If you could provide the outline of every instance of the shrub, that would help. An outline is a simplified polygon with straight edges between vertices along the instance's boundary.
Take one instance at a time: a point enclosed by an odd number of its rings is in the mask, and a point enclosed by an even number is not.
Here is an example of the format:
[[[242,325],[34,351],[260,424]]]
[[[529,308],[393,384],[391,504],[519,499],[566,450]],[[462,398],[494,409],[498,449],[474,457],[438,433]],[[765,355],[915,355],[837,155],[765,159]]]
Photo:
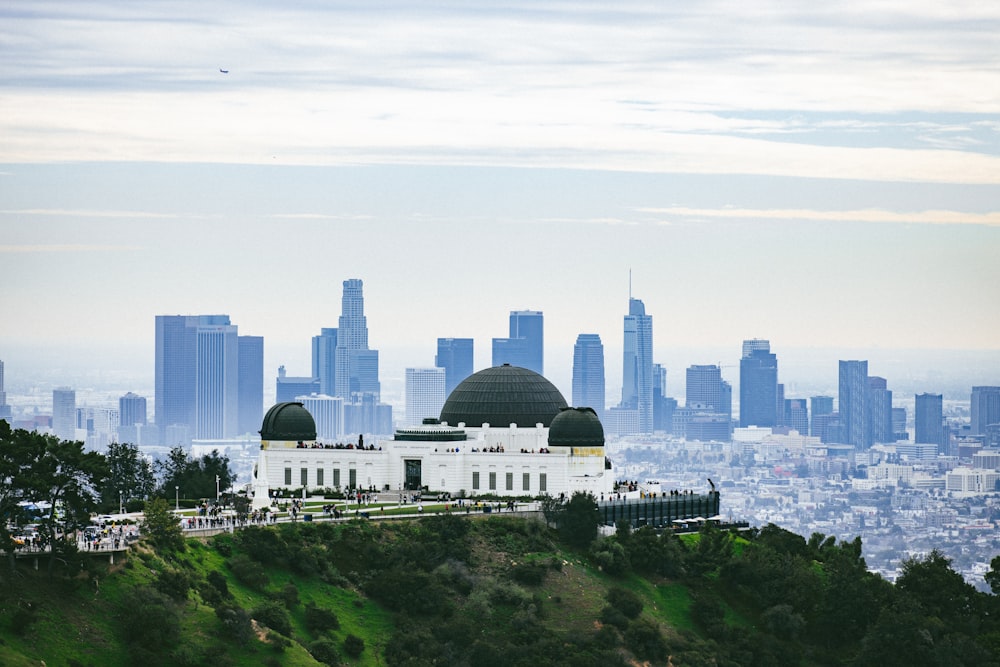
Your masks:
[[[618,628],[619,630],[624,631],[629,627],[629,620],[621,611],[611,606],[607,606],[602,609],[600,616],[601,623]]]
[[[329,639],[323,638],[310,643],[308,646],[309,653],[318,661],[330,665],[335,665],[339,664],[339,656],[337,650],[336,643]]]
[[[641,659],[658,662],[667,656],[667,645],[657,625],[647,619],[639,619],[630,625],[624,634],[625,643],[628,649]]]
[[[540,585],[543,581],[548,568],[542,563],[524,563],[513,566],[510,572],[512,578],[517,582],[524,585],[533,586]]]
[[[287,609],[281,604],[273,600],[265,600],[252,610],[251,614],[254,619],[276,632],[286,636],[290,635],[292,630],[289,615]]]
[[[159,572],[154,583],[154,587],[159,591],[176,601],[181,602],[185,601],[192,584],[192,576],[188,573],[181,570],[171,569],[166,569]]]
[[[359,657],[364,650],[365,644],[363,639],[353,634],[348,634],[343,643],[344,651],[350,656],[354,658]]]
[[[233,597],[229,590],[227,581],[224,575],[220,572],[216,570],[212,570],[207,576],[207,582],[220,593],[224,599],[229,599]]]
[[[640,597],[630,590],[615,586],[609,589],[607,593],[606,598],[611,606],[622,612],[628,619],[636,619],[642,611],[643,607],[643,603]]]
[[[314,634],[337,629],[341,626],[337,616],[332,610],[320,607],[311,602],[305,606],[304,622],[307,629]]]
[[[290,610],[299,605],[300,601],[298,588],[291,582],[287,582],[282,588],[279,595],[285,606]]]
[[[251,559],[243,554],[237,554],[227,561],[227,565],[238,581],[251,588],[258,590],[262,590],[268,585],[268,578],[261,564]]]
[[[226,636],[233,638],[238,643],[244,645],[248,644],[254,636],[250,615],[241,607],[226,605],[216,608],[216,614],[222,624]]]

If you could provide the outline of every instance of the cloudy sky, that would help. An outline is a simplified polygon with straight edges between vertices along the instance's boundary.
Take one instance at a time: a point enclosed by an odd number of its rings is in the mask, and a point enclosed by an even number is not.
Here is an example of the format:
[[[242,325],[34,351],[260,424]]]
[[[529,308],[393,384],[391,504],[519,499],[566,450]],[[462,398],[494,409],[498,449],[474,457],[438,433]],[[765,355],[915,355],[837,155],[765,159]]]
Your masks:
[[[769,337],[773,349],[810,347],[998,350],[1000,341],[1000,4],[985,2],[558,2],[120,2],[7,0],[0,7],[0,359],[17,360],[29,350],[67,352],[106,365],[129,349],[151,369],[155,314],[225,312],[244,333],[265,336],[267,375],[281,362],[294,374],[308,373],[308,339],[324,326],[336,326],[343,279],[363,278],[371,342],[391,366],[428,366],[437,336],[475,337],[478,367],[489,365],[489,338],[504,335],[512,308],[545,311],[548,365],[567,367],[577,333],[600,333],[606,345],[609,385],[620,384],[621,326],[630,288],[653,316],[656,356],[676,378],[684,374],[674,350],[703,347],[738,350],[743,337]]]

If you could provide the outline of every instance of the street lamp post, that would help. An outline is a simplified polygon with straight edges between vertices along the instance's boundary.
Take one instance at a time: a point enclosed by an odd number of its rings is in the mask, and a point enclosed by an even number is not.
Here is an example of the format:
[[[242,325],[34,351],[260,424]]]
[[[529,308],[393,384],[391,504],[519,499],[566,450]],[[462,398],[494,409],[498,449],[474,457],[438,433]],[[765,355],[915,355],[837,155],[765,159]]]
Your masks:
[[[220,482],[220,476],[216,474],[215,478],[216,484],[217,500],[217,504],[219,504],[221,496],[220,495],[220,490],[219,486]]]
[[[179,486],[175,484],[175,510],[179,512]]]
[[[124,514],[123,503],[123,493],[120,489],[119,495],[120,497],[119,510],[119,514]]]

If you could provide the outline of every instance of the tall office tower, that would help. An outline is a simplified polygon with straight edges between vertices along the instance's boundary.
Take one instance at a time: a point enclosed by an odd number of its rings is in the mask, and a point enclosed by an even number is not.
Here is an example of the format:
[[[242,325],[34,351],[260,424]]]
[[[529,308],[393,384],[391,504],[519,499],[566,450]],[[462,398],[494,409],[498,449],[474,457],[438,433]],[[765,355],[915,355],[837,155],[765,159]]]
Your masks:
[[[785,426],[784,418],[785,410],[785,388],[783,383],[776,383],[776,409],[775,426]]]
[[[147,402],[145,397],[136,394],[132,392],[129,392],[119,398],[119,427],[133,427],[137,425],[144,426],[147,422]]]
[[[989,431],[987,427],[993,424],[1000,424],[1000,386],[973,386],[971,396],[971,411],[970,430],[972,435],[984,435]]]
[[[264,346],[263,337],[255,336],[238,336],[238,412],[237,433],[242,434],[251,434],[259,432],[264,414],[263,403],[264,372],[263,368]]]
[[[803,435],[808,434],[809,424],[809,420],[808,407],[806,399],[800,398],[784,399],[784,410],[783,425],[798,432]]]
[[[470,338],[437,338],[437,352],[435,358],[435,366],[445,370],[445,391],[446,397],[450,395],[457,385],[473,373],[474,363],[474,341]]]
[[[579,334],[574,347],[572,378],[572,399],[574,407],[591,407],[603,423],[606,397],[604,350],[599,334]]]
[[[4,387],[4,364],[2,360],[0,360],[0,419],[10,420],[12,416],[12,412],[11,408],[6,401],[6,395]]]
[[[674,411],[677,404],[676,400],[667,396],[667,369],[660,364],[653,364],[653,425],[654,431],[661,431],[672,434],[672,423]]]
[[[201,325],[196,328],[196,368],[194,437],[200,439],[221,439],[231,437],[238,433],[239,405],[239,353],[238,328],[233,325]]]
[[[744,354],[740,361],[740,427],[752,426],[772,427],[778,424],[778,407],[779,403],[777,381],[778,372],[776,356],[770,352],[769,341],[762,339],[744,340],[743,346]],[[783,409],[783,396],[781,403]]]
[[[643,301],[630,297],[629,302],[629,314],[624,317],[623,385],[621,407],[638,410],[638,433],[651,433],[653,429],[653,407],[652,316],[646,315]]]
[[[908,435],[906,427],[907,421],[907,413],[905,407],[892,407],[892,420],[893,436],[896,441],[904,440],[908,440]]]
[[[335,395],[349,399],[367,394],[373,395],[377,403],[380,396],[380,385],[378,377],[378,351],[368,349],[368,333],[366,319],[364,315],[363,282],[359,279],[350,279],[343,282],[342,310],[338,325],[335,366]]]
[[[692,407],[699,406],[718,413],[724,412],[725,406],[723,383],[720,366],[715,365],[692,365],[686,369],[686,407]]]
[[[329,441],[333,441],[344,434],[344,399],[339,397],[335,398],[327,395],[313,394],[295,397],[296,401],[301,403],[314,419],[318,438]]]
[[[330,396],[334,395],[336,388],[336,352],[338,336],[338,330],[334,328],[322,328],[320,335],[312,337],[312,376],[319,379],[321,393]]]
[[[869,437],[872,443],[891,443],[895,441],[892,418],[892,391],[887,389],[887,383],[884,377],[870,376],[868,380],[869,402],[868,414],[871,433]]]
[[[54,435],[61,440],[71,441],[76,440],[77,417],[76,410],[75,390],[69,387],[58,387],[52,391],[52,427]]]
[[[406,425],[411,426],[420,425],[425,418],[439,418],[446,398],[446,374],[444,368],[434,368],[407,368],[405,384],[406,418]]]
[[[944,428],[943,411],[943,398],[941,394],[922,393],[915,396],[915,444],[935,444],[939,447],[938,452],[942,453],[947,451],[946,429]]]
[[[868,391],[868,360],[839,360],[839,411],[842,435],[845,442],[859,449],[867,449],[871,444],[866,432],[867,415],[869,404],[867,396]]]
[[[227,315],[209,315],[189,316],[178,315],[174,316],[155,316],[155,380],[154,413],[156,425],[160,433],[161,443],[166,445],[181,444],[189,441],[194,431],[198,359],[197,354],[197,331],[199,326],[229,326],[231,321]]]
[[[815,418],[833,414],[833,397],[827,396],[814,396],[810,398],[810,411],[811,417],[809,434],[813,436],[820,436],[819,428],[818,430]]]
[[[522,367],[543,374],[544,364],[544,329],[543,312],[525,310],[523,311],[511,311],[509,318],[509,338],[492,338],[492,365],[497,366],[505,364]]]

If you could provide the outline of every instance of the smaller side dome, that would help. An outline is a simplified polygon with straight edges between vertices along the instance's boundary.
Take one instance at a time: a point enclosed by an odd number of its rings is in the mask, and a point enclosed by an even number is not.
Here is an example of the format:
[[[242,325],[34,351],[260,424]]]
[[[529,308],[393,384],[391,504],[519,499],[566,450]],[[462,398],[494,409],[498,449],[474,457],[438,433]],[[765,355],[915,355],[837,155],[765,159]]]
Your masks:
[[[317,436],[316,428],[314,419],[301,402],[283,402],[275,405],[269,409],[264,418],[260,432],[262,441],[304,441],[315,440]]]
[[[548,442],[549,446],[578,447],[603,447],[605,443],[603,427],[595,411],[589,407],[568,407],[561,410],[552,421],[549,431]]]

